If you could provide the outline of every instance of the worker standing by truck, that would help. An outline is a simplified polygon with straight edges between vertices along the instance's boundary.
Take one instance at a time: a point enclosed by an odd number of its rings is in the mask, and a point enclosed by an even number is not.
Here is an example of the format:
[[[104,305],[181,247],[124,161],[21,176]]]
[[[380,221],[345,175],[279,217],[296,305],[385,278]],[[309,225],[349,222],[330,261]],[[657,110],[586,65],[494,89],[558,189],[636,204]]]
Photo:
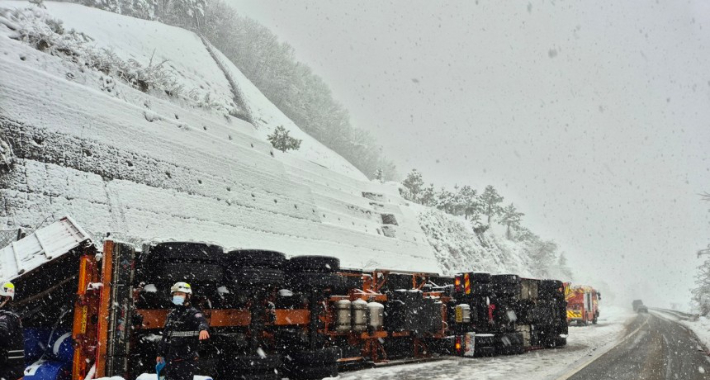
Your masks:
[[[10,282],[5,282],[0,285],[0,380],[15,380],[23,378],[24,366],[24,343],[23,330],[20,317],[10,309],[10,303],[14,300],[15,292],[15,286]]]
[[[174,308],[168,315],[159,349],[158,363],[166,363],[167,379],[172,380],[192,380],[198,368],[199,360],[198,346],[200,341],[209,340],[209,325],[203,313],[191,304],[192,290],[190,285],[185,282],[178,282],[171,287],[171,295]]]

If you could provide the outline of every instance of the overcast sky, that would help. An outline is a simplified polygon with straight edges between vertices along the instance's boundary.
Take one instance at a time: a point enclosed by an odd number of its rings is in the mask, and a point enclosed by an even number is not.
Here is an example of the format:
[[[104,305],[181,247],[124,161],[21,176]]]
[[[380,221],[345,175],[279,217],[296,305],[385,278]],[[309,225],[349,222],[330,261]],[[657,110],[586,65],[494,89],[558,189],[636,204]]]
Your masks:
[[[297,59],[311,66],[331,87],[335,97],[349,109],[356,126],[373,132],[403,174],[416,167],[436,187],[469,184],[481,190],[490,183],[525,213],[524,224],[543,237],[557,241],[581,280],[592,285],[605,281],[619,293],[618,299],[645,298],[647,304],[667,306],[674,298],[687,305],[697,265],[696,251],[710,244],[710,203],[700,201],[699,193],[710,190],[710,3],[700,0],[591,2],[517,1],[310,1],[228,0],[242,14],[258,20],[295,48]]]

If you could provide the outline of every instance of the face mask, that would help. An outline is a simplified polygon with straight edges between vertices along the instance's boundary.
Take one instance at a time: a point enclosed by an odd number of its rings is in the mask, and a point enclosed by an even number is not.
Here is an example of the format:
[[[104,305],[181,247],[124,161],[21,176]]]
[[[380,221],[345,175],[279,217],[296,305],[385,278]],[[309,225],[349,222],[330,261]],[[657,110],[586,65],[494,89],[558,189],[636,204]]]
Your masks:
[[[185,298],[182,296],[173,296],[172,301],[173,304],[178,305],[183,305]]]

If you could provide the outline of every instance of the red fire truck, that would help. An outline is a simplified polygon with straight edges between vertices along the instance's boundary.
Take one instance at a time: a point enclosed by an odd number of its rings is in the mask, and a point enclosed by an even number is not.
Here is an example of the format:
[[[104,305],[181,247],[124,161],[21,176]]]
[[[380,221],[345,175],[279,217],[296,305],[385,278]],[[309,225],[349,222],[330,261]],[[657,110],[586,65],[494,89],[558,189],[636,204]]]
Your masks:
[[[598,303],[601,299],[600,293],[591,286],[578,285],[573,286],[569,283],[565,283],[565,296],[567,303],[567,319],[569,324],[575,323],[585,325],[589,323],[596,324],[600,313]]]

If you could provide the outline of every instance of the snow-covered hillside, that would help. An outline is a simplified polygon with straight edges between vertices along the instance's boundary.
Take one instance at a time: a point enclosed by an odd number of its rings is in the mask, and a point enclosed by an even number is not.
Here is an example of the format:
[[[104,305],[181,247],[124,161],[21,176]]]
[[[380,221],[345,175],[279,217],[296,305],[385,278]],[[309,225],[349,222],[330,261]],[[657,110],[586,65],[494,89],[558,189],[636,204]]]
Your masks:
[[[221,71],[200,38],[184,30],[71,4],[47,3],[47,12],[37,9],[22,13],[3,11],[0,42],[0,104],[3,142],[11,149],[12,165],[0,176],[2,201],[0,223],[4,228],[25,227],[30,229],[68,213],[99,238],[110,232],[127,240],[166,239],[210,240],[229,247],[258,247],[283,251],[290,255],[323,254],[339,256],[346,267],[376,266],[437,271],[438,264],[411,212],[400,206],[400,198],[386,187],[371,183],[341,157],[299,132],[293,123],[287,125],[297,137],[304,138],[301,151],[278,155],[265,140],[265,126],[290,122],[253,87],[236,68],[222,61],[228,72]],[[145,62],[154,54],[173,63],[174,69],[184,74],[185,85],[212,89],[213,98],[226,97],[230,87],[226,74],[239,83],[239,88],[257,126],[212,109],[152,91],[144,92],[85,64],[48,47],[43,52],[15,39],[25,24],[36,28],[48,15],[65,20],[64,33],[83,32],[95,45],[109,47],[119,56]],[[27,8],[27,2],[2,2],[1,8]],[[391,215],[399,225],[385,225],[382,214]],[[138,35],[151,35],[149,42],[135,43]],[[81,53],[91,48],[83,45],[75,49]],[[181,51],[169,51],[179,41]]]
[[[291,255],[317,254],[338,256],[346,267],[382,267],[450,273],[468,269],[528,274],[526,256],[518,245],[489,233],[479,237],[453,218],[403,200],[395,185],[372,182],[341,157],[303,132],[268,100],[227,58],[194,33],[156,22],[140,20],[74,4],[48,2],[44,11],[25,2],[7,1],[0,3],[0,188],[0,229],[23,227],[31,230],[68,213],[99,240],[107,234],[137,243],[150,239],[207,240],[229,247],[276,249]],[[266,137],[276,126],[283,126],[303,142],[300,150],[283,153],[273,150]],[[119,70],[134,70],[148,80],[161,79],[148,86],[133,81],[136,75]]]
[[[462,271],[480,271],[494,273],[514,273],[526,276],[532,276],[529,254],[524,248],[524,243],[514,242],[502,237],[492,231],[478,235],[473,232],[473,226],[461,217],[450,215],[443,212],[419,205],[412,205],[418,211],[420,224],[440,264],[443,273],[450,274]]]

